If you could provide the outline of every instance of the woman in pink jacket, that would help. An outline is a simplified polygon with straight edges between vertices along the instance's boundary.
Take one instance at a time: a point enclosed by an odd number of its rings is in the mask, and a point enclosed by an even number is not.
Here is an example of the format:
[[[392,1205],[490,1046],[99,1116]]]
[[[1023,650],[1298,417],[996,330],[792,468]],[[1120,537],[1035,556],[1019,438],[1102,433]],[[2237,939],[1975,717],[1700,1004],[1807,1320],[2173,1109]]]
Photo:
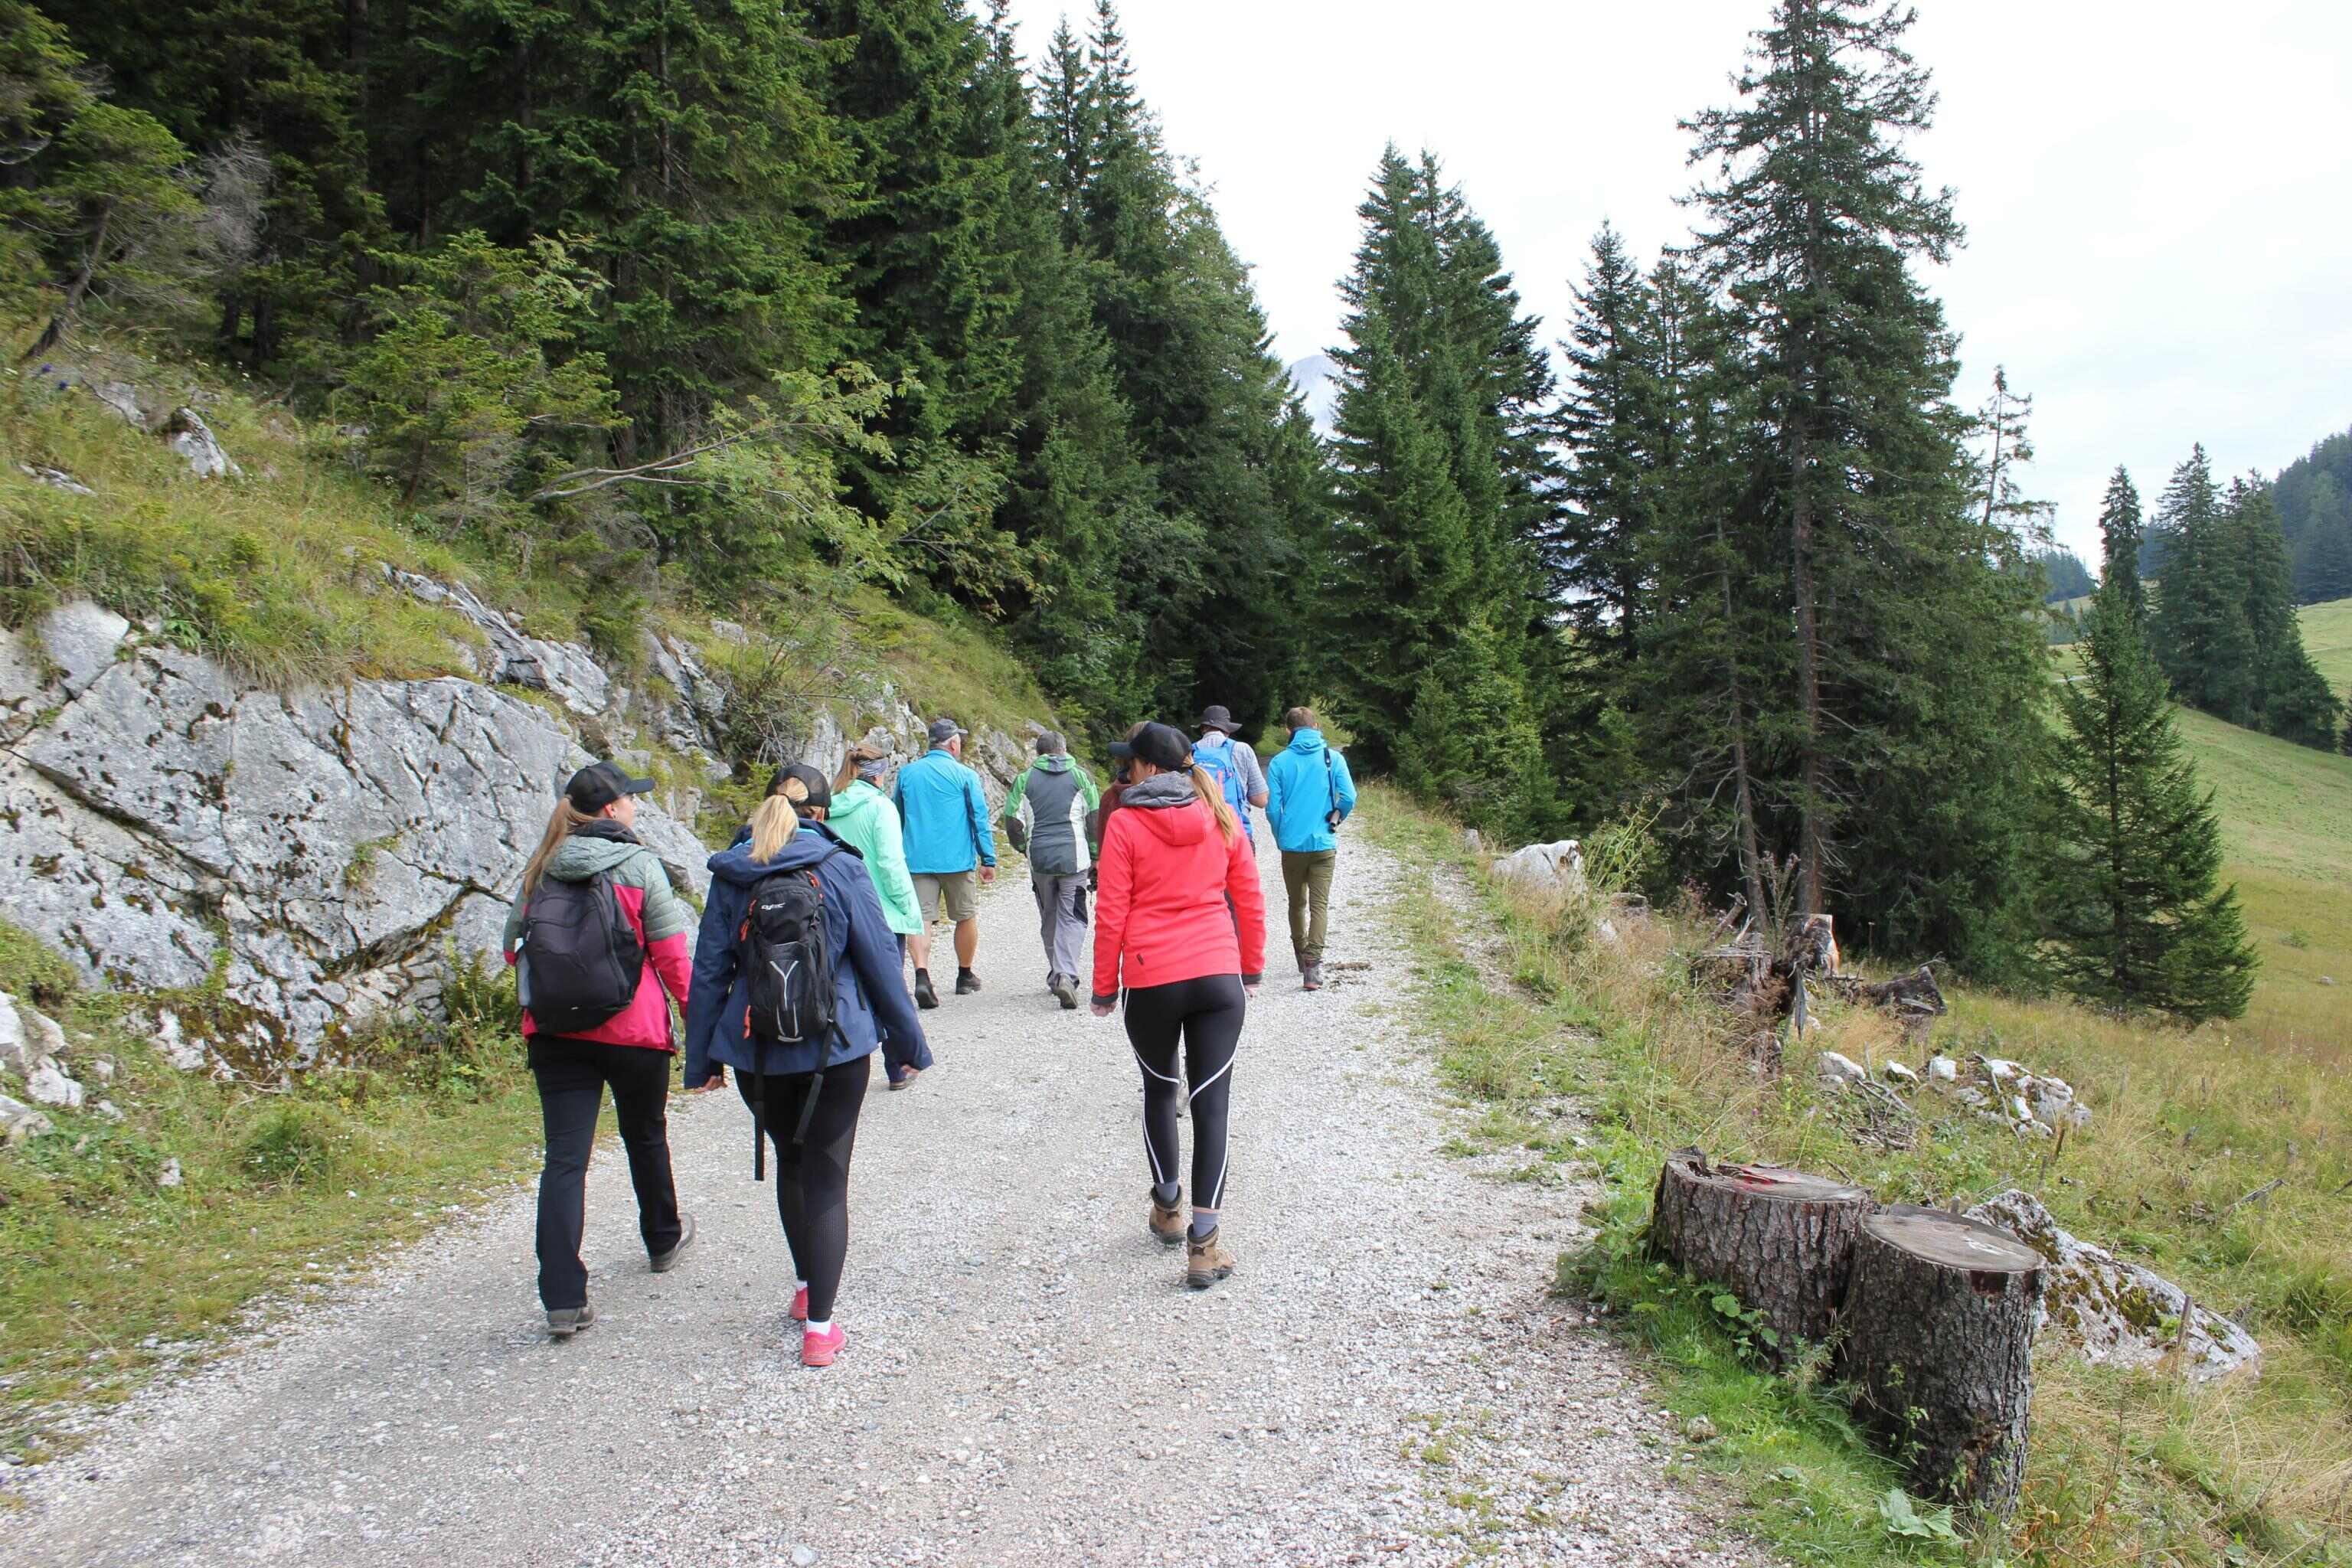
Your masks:
[[[1262,978],[1265,943],[1264,901],[1254,856],[1237,818],[1209,775],[1192,763],[1191,741],[1172,727],[1150,723],[1130,739],[1129,781],[1117,811],[1106,818],[1098,873],[1093,1013],[1108,1017],[1125,989],[1127,1033],[1144,1078],[1146,1148],[1152,1178],[1149,1228],[1165,1245],[1187,1247],[1186,1284],[1201,1290],[1231,1275],[1236,1260],[1222,1243],[1219,1217],[1225,1189],[1231,1075],[1246,1008]],[[1193,1131],[1192,1219],[1188,1227],[1181,1210],[1179,1100],[1188,1101]],[[1177,1077],[1180,1043],[1184,1079]]]
[[[669,1270],[696,1236],[695,1221],[678,1211],[667,1139],[666,1114],[674,1053],[669,1000],[685,1005],[689,989],[694,911],[675,891],[664,864],[632,832],[639,795],[653,787],[606,761],[579,771],[558,799],[505,925],[504,952],[518,971],[529,1063],[541,1098],[546,1149],[538,1207],[539,1289],[551,1336],[563,1340],[594,1322],[581,1252],[584,1221],[584,1180],[604,1089],[609,1085],[640,1211],[641,1232],[654,1272]]]

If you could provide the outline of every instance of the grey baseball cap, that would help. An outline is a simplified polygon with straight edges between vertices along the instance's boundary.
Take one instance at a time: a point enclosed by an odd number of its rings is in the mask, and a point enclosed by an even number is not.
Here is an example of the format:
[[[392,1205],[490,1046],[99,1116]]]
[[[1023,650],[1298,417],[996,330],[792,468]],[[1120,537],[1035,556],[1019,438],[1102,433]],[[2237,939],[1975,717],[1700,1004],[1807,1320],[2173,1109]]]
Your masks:
[[[941,716],[931,721],[928,728],[928,742],[933,748],[943,745],[949,741],[968,732],[951,718]]]

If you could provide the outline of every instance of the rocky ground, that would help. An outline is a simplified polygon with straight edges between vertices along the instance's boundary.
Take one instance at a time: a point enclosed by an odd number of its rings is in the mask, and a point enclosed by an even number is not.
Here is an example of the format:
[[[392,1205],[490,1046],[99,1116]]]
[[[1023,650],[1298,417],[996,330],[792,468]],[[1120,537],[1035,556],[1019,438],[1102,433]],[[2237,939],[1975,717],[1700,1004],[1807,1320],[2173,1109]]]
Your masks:
[[[1147,1237],[1138,1076],[1118,1023],[1060,1011],[1045,993],[1026,887],[1008,878],[984,905],[983,992],[930,1014],[939,1068],[909,1092],[871,1097],[854,1169],[852,1254],[838,1311],[850,1342],[835,1369],[803,1371],[782,1314],[792,1282],[767,1188],[751,1184],[748,1117],[731,1093],[680,1103],[672,1125],[680,1189],[704,1226],[699,1246],[672,1275],[646,1272],[618,1153],[601,1152],[591,1176],[589,1256],[600,1322],[568,1344],[546,1341],[532,1290],[530,1202],[521,1193],[387,1260],[369,1281],[296,1314],[221,1361],[107,1417],[87,1447],[13,1484],[20,1507],[0,1510],[0,1563],[678,1564],[1713,1563],[1751,1555],[1664,1477],[1678,1439],[1612,1345],[1545,1290],[1583,1194],[1496,1179],[1440,1152],[1452,1122],[1411,1028],[1406,961],[1386,916],[1405,886],[1396,864],[1354,843],[1339,877],[1331,989],[1305,994],[1278,951],[1236,1065],[1229,1233],[1241,1269],[1213,1292],[1186,1292],[1180,1260]]]

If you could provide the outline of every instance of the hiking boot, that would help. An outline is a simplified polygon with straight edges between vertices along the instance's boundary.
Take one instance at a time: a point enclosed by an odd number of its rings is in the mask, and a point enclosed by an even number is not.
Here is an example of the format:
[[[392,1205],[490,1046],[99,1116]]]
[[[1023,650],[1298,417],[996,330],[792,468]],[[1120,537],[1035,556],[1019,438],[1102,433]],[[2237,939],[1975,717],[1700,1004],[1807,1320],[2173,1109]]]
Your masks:
[[[982,983],[975,973],[968,970],[960,971],[955,987],[955,994],[960,995],[976,994],[982,990]]]
[[[1161,1205],[1155,1195],[1151,1197],[1149,1227],[1151,1235],[1166,1246],[1172,1247],[1182,1244],[1186,1240],[1187,1227],[1181,1207],[1181,1191],[1174,1204]]]
[[[788,1310],[788,1317],[791,1321],[805,1323],[808,1314],[808,1291],[804,1285],[797,1289]]]
[[[1221,1226],[1201,1238],[1188,1236],[1186,1285],[1195,1290],[1205,1289],[1232,1274],[1235,1261],[1234,1256],[1221,1245]]]
[[[551,1340],[566,1341],[579,1331],[593,1326],[597,1318],[593,1304],[584,1303],[577,1309],[550,1309],[546,1313],[548,1331]]]
[[[927,971],[917,970],[913,991],[913,994],[919,1007],[925,1010],[936,1009],[940,1004]]]
[[[653,1273],[666,1273],[674,1268],[698,1237],[698,1223],[692,1215],[683,1215],[681,1231],[678,1240],[668,1249],[651,1258],[650,1267]]]
[[[826,1333],[803,1332],[801,1363],[803,1367],[818,1368],[830,1366],[845,1343],[845,1333],[837,1322]]]
[[[1318,991],[1324,987],[1323,965],[1319,960],[1307,963],[1302,967],[1302,987],[1307,991]]]
[[[1049,988],[1059,1002],[1063,1010],[1075,1010],[1080,1005],[1075,981],[1067,977],[1056,977],[1056,984]]]

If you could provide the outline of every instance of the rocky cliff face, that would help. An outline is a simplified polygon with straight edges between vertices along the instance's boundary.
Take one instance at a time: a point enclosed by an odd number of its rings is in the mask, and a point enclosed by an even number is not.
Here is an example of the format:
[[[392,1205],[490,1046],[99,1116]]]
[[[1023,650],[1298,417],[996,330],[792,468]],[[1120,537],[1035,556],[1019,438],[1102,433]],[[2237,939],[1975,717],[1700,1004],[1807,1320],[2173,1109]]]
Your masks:
[[[684,889],[703,890],[705,847],[684,821],[723,768],[707,743],[725,695],[682,645],[658,640],[650,650],[657,689],[632,695],[580,646],[532,640],[464,589],[403,576],[397,585],[471,621],[488,645],[474,656],[482,678],[377,682],[289,693],[258,688],[87,602],[61,607],[23,635],[0,634],[0,916],[47,939],[98,983],[161,994],[183,1059],[268,1078],[310,1063],[373,1009],[431,1005],[448,952],[489,952],[559,782],[590,759],[583,733],[632,762],[625,739],[648,734],[709,773],[680,784],[639,816],[639,831]],[[841,710],[909,756],[920,748],[920,721],[903,703],[845,694]],[[971,758],[998,798],[1026,756],[1010,735],[975,735]],[[842,754],[841,718],[822,710],[808,717],[799,755],[829,769]]]

